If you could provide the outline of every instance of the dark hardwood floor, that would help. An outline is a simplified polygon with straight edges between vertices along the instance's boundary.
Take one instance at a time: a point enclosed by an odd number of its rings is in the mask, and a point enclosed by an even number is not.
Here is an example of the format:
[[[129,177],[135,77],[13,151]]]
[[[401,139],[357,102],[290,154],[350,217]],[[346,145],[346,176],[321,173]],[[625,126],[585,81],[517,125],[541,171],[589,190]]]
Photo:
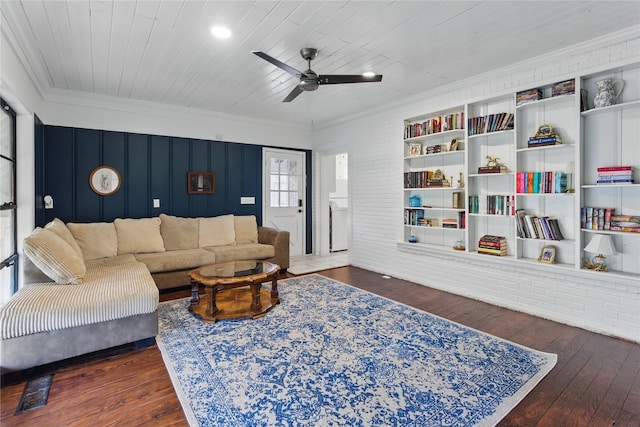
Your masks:
[[[640,345],[604,336],[396,279],[385,279],[379,274],[353,267],[346,267],[323,271],[324,275],[468,326],[526,346],[559,355],[557,365],[526,398],[501,421],[500,426],[640,426]],[[46,367],[55,373],[46,407],[18,415],[14,414],[25,384],[24,380],[2,386],[0,398],[0,425],[5,426],[118,426],[128,425],[183,426],[187,423],[156,344],[150,347],[113,354],[104,354]],[[162,300],[190,296],[188,289],[160,295]]]

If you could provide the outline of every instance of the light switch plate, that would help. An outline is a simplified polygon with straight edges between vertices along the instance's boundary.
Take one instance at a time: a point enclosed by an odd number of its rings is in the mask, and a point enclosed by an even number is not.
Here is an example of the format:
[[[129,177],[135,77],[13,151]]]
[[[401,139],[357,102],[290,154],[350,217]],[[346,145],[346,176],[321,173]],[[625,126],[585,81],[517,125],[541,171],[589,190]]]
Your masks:
[[[241,197],[241,204],[246,205],[250,205],[255,204],[255,197]]]
[[[153,199],[153,207],[156,208],[160,208],[160,199]]]

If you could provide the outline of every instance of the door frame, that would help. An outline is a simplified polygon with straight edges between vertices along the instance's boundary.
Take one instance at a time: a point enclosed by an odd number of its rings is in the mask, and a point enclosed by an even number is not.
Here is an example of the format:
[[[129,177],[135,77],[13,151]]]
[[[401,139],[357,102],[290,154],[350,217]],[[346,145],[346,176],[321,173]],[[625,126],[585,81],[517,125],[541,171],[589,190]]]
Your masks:
[[[309,182],[307,175],[307,152],[302,150],[287,149],[268,147],[262,147],[262,164],[263,168],[262,177],[262,225],[266,224],[268,204],[270,199],[269,192],[269,169],[266,163],[267,153],[276,153],[301,155],[303,159],[302,164],[302,188],[300,192],[302,200],[302,230],[301,235],[302,239],[301,243],[303,250],[303,255],[307,255],[307,217],[309,213],[307,209],[309,202],[307,195]]]

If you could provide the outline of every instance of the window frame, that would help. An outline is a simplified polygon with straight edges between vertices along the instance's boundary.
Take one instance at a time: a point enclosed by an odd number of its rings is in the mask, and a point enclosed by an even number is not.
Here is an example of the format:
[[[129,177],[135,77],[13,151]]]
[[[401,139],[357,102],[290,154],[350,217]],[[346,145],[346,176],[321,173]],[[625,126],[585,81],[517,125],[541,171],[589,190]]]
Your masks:
[[[13,252],[6,259],[0,260],[0,270],[13,266],[13,283],[9,284],[11,287],[10,293],[12,294],[18,291],[19,271],[19,257],[17,245],[17,196],[16,192],[17,184],[17,151],[16,120],[17,116],[15,111],[11,107],[4,99],[0,97],[0,108],[9,115],[11,130],[11,139],[12,159],[0,154],[1,158],[13,163],[12,174],[12,181],[11,196],[12,200],[0,205],[0,210],[13,210],[13,222],[12,226],[13,230]],[[2,293],[6,291],[3,288]]]

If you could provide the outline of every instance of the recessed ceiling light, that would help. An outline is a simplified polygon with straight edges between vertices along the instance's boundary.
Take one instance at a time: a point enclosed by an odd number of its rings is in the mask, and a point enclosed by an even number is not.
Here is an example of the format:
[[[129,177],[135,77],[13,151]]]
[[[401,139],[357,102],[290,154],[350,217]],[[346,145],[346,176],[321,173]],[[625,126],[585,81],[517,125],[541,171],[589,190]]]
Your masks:
[[[231,37],[231,30],[225,27],[219,26],[215,26],[211,28],[211,32],[214,37],[222,39],[226,39]]]
[[[365,77],[370,78],[375,76],[375,73],[371,71],[367,71],[369,72],[364,72],[362,75]]]

